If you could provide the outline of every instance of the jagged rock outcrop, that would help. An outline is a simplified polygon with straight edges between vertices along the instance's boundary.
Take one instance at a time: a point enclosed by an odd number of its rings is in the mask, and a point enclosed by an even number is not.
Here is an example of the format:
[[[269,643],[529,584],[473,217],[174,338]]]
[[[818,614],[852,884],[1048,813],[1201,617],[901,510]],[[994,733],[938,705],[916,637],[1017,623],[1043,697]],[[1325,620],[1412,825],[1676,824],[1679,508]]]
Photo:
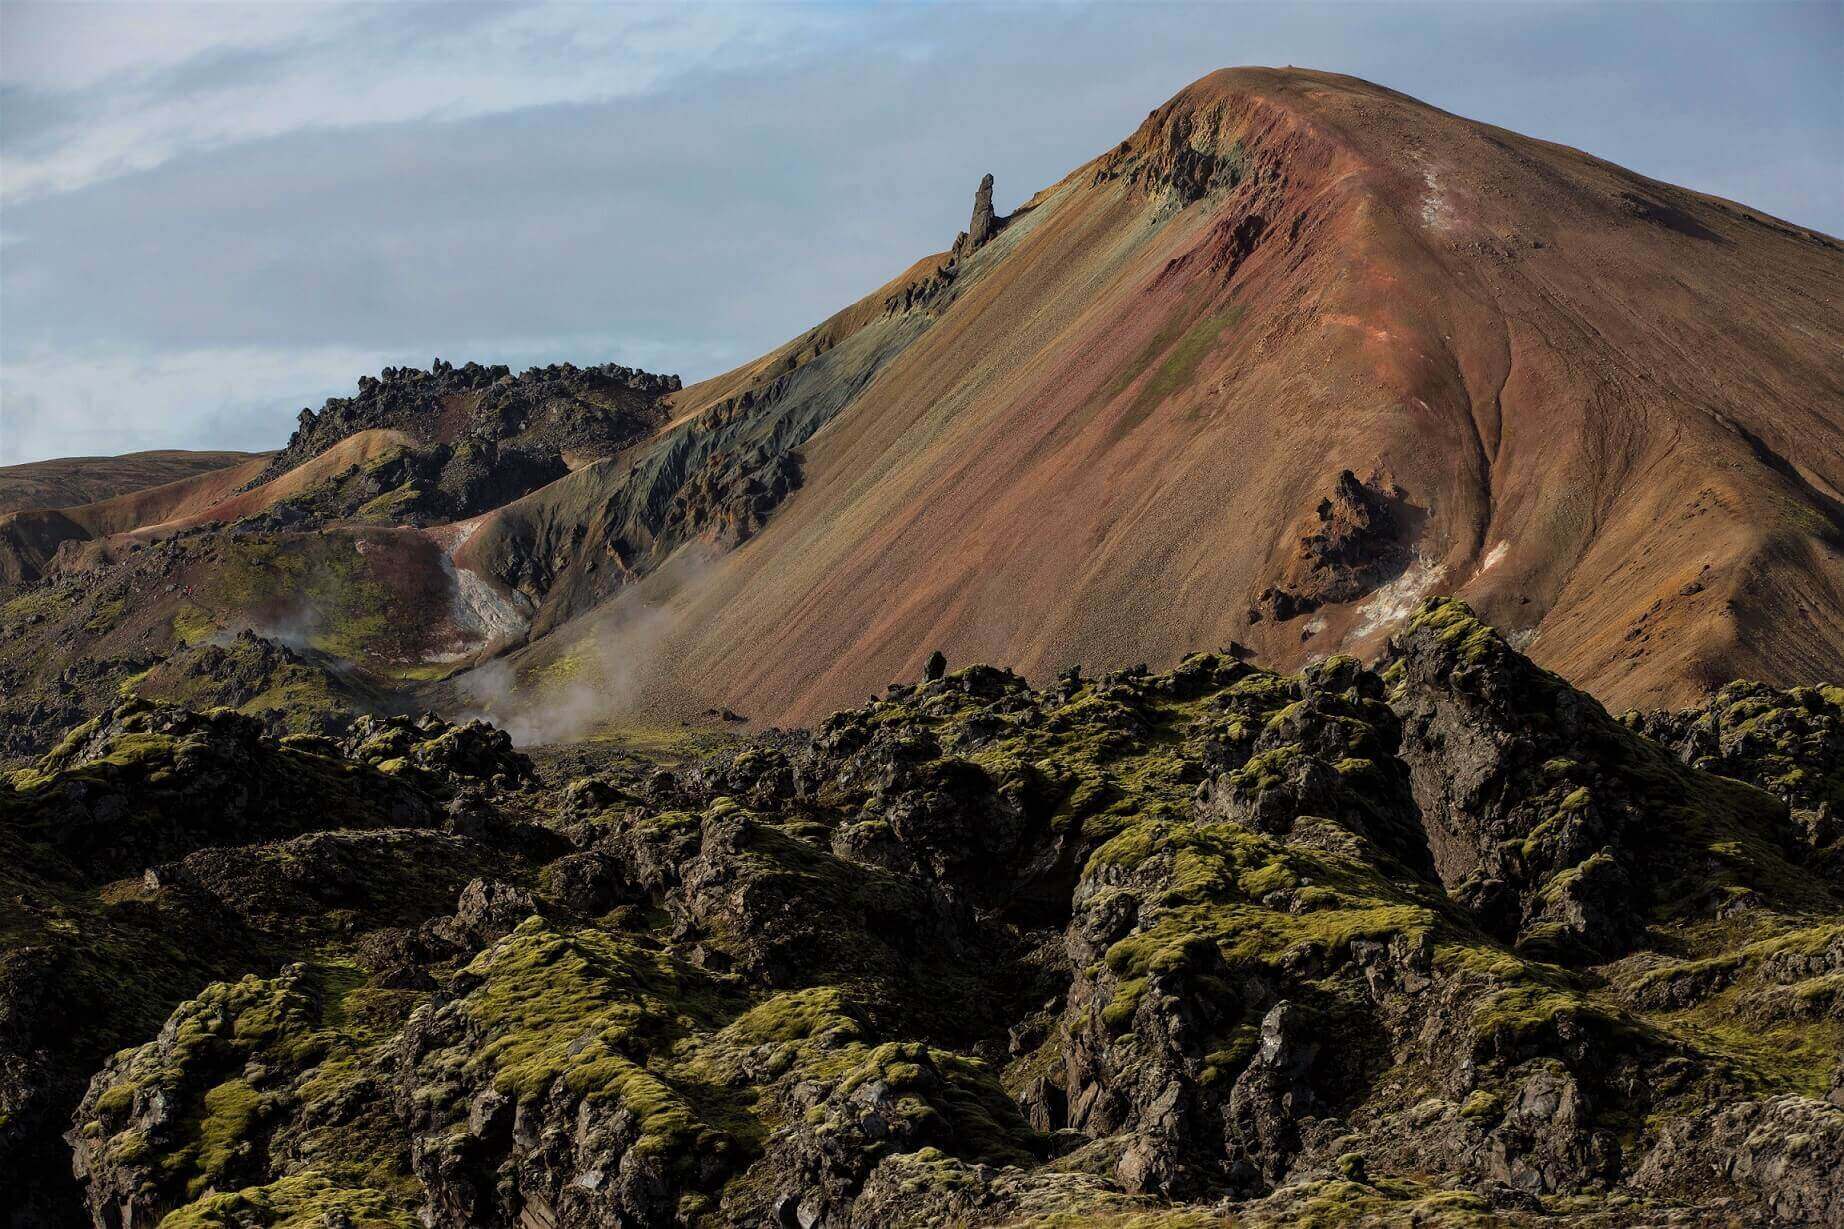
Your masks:
[[[1697,707],[1670,713],[1627,714],[1626,722],[1670,748],[1687,763],[1704,770],[1746,781],[1777,795],[1787,803],[1813,856],[1844,870],[1844,691],[1837,687],[1779,688],[1746,681],[1731,683]]]
[[[973,210],[967,234],[969,243],[974,248],[981,246],[990,238],[997,228],[997,223],[992,202],[993,176],[988,172],[982,179],[975,196]]]
[[[1658,839],[1659,816],[1701,814],[1758,865],[1783,864],[1796,854],[1784,807],[1760,791],[1715,777],[1692,777],[1657,744],[1637,738],[1591,698],[1527,661],[1458,602],[1438,600],[1424,607],[1394,642],[1394,704],[1402,716],[1403,748],[1441,881],[1488,927],[1523,950],[1555,956],[1570,951],[1616,956],[1638,940],[1649,907],[1684,915],[1706,915],[1749,906],[1761,892],[1703,864],[1703,843],[1687,847]]]
[[[951,283],[963,262],[993,237],[1005,222],[995,214],[992,202],[993,176],[989,173],[984,175],[976,191],[968,229],[959,234],[950,249],[947,261],[931,280],[910,287],[898,310],[905,310],[933,298]]]
[[[1394,1222],[1464,1214],[1511,1224],[1827,1222],[1841,1156],[1837,1107],[1811,1094],[1836,1082],[1844,899],[1804,864],[1777,799],[1688,765],[1527,662],[1460,605],[1424,605],[1381,676],[1344,657],[1284,677],[1217,653],[1039,687],[991,666],[934,670],[804,734],[776,734],[658,770],[617,758],[597,776],[531,789],[532,765],[483,727],[366,719],[342,742],[305,735],[277,741],[222,716],[121,716],[81,737],[0,800],[1,833],[43,903],[56,873],[87,949],[61,942],[53,925],[0,957],[0,1088],[12,1156],[44,1156],[63,1133],[96,1226],[274,1224],[913,1227],[1149,1214],[1266,1224]],[[154,865],[133,890],[75,879],[44,843],[39,808],[134,740],[164,732],[241,747],[254,780],[279,756],[373,790],[425,799],[415,822],[200,828],[229,839]],[[157,923],[214,936],[191,963],[162,954],[139,976],[158,1017],[127,1013],[77,1047],[59,1033],[53,987],[125,942],[122,927]],[[1621,868],[1627,887],[1591,898],[1574,886],[1600,858]],[[222,776],[209,753],[172,754],[169,772]]]
[[[417,718],[398,715],[382,718],[365,715],[357,718],[339,744],[342,754],[355,762],[372,765],[385,772],[415,770],[425,788],[439,793],[444,783],[464,783],[496,789],[514,789],[534,779],[531,759],[515,749],[509,734],[478,718],[455,724],[428,712]]]
[[[1093,177],[1096,185],[1118,178],[1142,190],[1167,192],[1181,206],[1194,204],[1215,189],[1234,189],[1250,171],[1250,153],[1240,140],[1223,145],[1211,129],[1212,121],[1221,121],[1221,114],[1203,113],[1173,101],[1151,113],[1133,137],[1097,161]]]
[[[529,447],[539,436],[551,449],[600,447],[610,450],[625,438],[620,411],[630,413],[681,387],[678,376],[658,375],[611,363],[581,369],[568,363],[530,369],[516,376],[505,366],[468,362],[459,367],[436,358],[428,372],[412,368],[385,368],[378,377],[361,376],[356,396],[328,399],[319,412],[304,407],[287,445],[272,458],[259,481],[277,477],[358,431],[381,428],[399,430],[422,442],[466,435],[482,442],[516,440]]]
[[[1378,478],[1361,483],[1350,469],[1339,474],[1331,494],[1318,503],[1292,557],[1284,563],[1282,583],[1263,588],[1249,614],[1251,623],[1264,619],[1283,622],[1311,612],[1328,603],[1355,601],[1400,574],[1412,561],[1408,504],[1405,491]]]
[[[25,816],[18,834],[65,859],[82,877],[94,881],[141,872],[148,865],[207,846],[276,838],[325,824],[330,815],[352,828],[412,823],[426,818],[431,808],[425,796],[382,775],[316,754],[318,747],[277,747],[260,722],[225,709],[202,713],[134,699],[74,730],[34,768],[15,775],[13,787]]]
[[[451,911],[465,884],[559,852],[515,821],[455,825],[438,801],[478,782],[450,775],[443,755],[428,755],[413,775],[395,775],[346,759],[323,737],[271,738],[260,722],[222,709],[205,714],[133,700],[82,726],[34,767],[0,779],[0,876],[8,902],[0,975],[0,1219],[14,1225],[65,1225],[79,1219],[80,1193],[69,1181],[73,1154],[58,1144],[92,1074],[109,1054],[152,1035],[169,1009],[216,981],[272,971],[282,950],[309,957],[309,971],[290,981],[320,1005],[336,1001],[340,1024],[313,1025],[263,1009],[244,1019],[241,990],[214,991],[181,1012],[138,1066],[160,1076],[142,1095],[98,1089],[72,1140],[99,1224],[147,1224],[182,1203],[201,1224],[225,1224],[283,1207],[347,1213],[362,1224],[396,1206],[375,1185],[386,1181],[371,1164],[325,1169],[339,1142],[391,1135],[364,1114],[379,1098],[331,1043],[369,1034],[375,1010],[388,1038],[400,1019],[338,952],[366,928],[412,925]],[[242,1064],[257,1063],[283,1083],[328,1058],[292,1101],[249,1069],[246,1089],[220,1087]],[[253,1194],[231,1195],[257,1169],[276,1179]],[[262,1146],[222,1133],[230,1128],[263,1132]],[[227,1047],[267,1048],[271,1056],[233,1058]],[[198,1204],[200,1191],[214,1184],[223,1194]]]
[[[1399,759],[1400,723],[1386,702],[1387,692],[1377,676],[1349,657],[1336,657],[1302,671],[1296,699],[1270,718],[1262,708],[1273,696],[1256,692],[1228,703],[1217,737],[1205,746],[1204,761],[1211,774],[1198,793],[1209,811],[1262,832],[1287,836],[1300,816],[1333,820],[1373,843],[1408,872],[1433,880],[1435,869],[1404,763]],[[1255,676],[1254,669],[1233,662],[1225,670]]]
[[[158,702],[181,704],[194,709],[232,708],[263,723],[271,733],[338,735],[349,727],[355,715],[386,702],[384,696],[331,655],[304,646],[294,647],[247,629],[176,649],[142,673],[135,686],[136,694]]]
[[[645,438],[669,419],[664,399],[681,387],[677,377],[651,374],[612,363],[586,368],[563,363],[514,375],[505,366],[455,365],[436,360],[429,371],[387,367],[378,378],[361,376],[356,396],[328,399],[321,411],[303,409],[289,442],[220,509],[223,517],[253,519],[272,530],[304,529],[334,520],[426,525],[473,516],[511,502],[558,479],[591,460],[611,457]],[[329,459],[370,441],[347,465]]]
[[[1637,1186],[1721,1191],[1739,1188],[1760,1201],[1775,1224],[1839,1227],[1844,1219],[1844,1108],[1807,1098],[1790,1096],[1732,1105],[1669,1124],[1634,1176]]]
[[[774,510],[802,484],[801,455],[758,445],[738,453],[717,453],[672,496],[670,517],[685,533],[706,536],[725,548],[739,545],[761,530]]]
[[[988,241],[997,230],[997,222],[992,202],[993,176],[989,173],[983,176],[975,195],[972,214],[966,237],[969,249],[977,249]]]
[[[188,1207],[178,1223],[225,1225],[254,1223],[363,1224],[405,1229],[415,1224],[404,1201],[387,1194],[387,1180],[402,1175],[401,1157],[367,1155],[362,1142],[396,1131],[375,1023],[362,1017],[339,1019],[349,1002],[335,972],[293,963],[273,978],[214,984],[176,1010],[152,1042],[114,1057],[91,1082],[68,1138],[93,1223],[120,1229],[154,1229],[177,1207]],[[196,1199],[206,1190],[224,1192],[218,1198]]]

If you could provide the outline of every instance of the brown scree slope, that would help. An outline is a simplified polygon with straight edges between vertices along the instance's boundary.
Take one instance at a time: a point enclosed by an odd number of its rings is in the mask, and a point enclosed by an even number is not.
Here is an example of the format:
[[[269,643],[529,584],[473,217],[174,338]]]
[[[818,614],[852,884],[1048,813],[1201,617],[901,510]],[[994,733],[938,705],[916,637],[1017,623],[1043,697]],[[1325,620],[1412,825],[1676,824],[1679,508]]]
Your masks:
[[[1458,592],[1546,664],[1615,706],[1680,703],[1735,675],[1798,683],[1844,671],[1844,245],[1741,206],[1650,180],[1576,151],[1466,120],[1352,78],[1295,70],[1229,69],[1200,80],[1151,115],[1130,139],[1040,194],[962,264],[949,292],[883,308],[889,287],[839,318],[872,329],[879,310],[928,322],[802,450],[806,482],[756,536],[659,598],[677,616],[657,694],[728,703],[761,720],[807,721],[914,671],[935,645],[954,659],[1005,660],[1039,676],[1064,665],[1171,661],[1189,648],[1241,639],[1275,665],[1374,646],[1421,592]],[[1388,541],[1357,538],[1355,572],[1316,571],[1301,545],[1347,469],[1393,507]],[[1251,619],[1250,597],[1270,587],[1335,595],[1316,611]],[[778,366],[765,360],[680,394],[681,420]],[[598,633],[593,615],[525,650],[535,665]]]

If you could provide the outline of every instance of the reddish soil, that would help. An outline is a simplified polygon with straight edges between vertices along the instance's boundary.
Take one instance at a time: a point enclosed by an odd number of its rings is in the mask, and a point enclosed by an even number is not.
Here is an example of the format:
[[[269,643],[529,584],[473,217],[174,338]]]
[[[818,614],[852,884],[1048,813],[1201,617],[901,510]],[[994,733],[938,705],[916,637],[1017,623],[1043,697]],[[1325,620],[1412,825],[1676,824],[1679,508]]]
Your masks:
[[[1040,676],[1059,666],[1158,662],[1236,638],[1281,667],[1337,651],[1372,652],[1419,591],[1459,592],[1547,664],[1615,705],[1678,703],[1738,674],[1791,683],[1844,674],[1844,245],[1746,207],[1649,180],[1577,151],[1463,119],[1355,79],[1295,70],[1234,69],[1204,78],[1155,112],[1131,139],[1045,192],[975,258],[939,319],[806,448],[807,482],[761,533],[671,599],[681,620],[657,683],[660,704],[724,703],[764,720],[807,720],[917,671],[927,653],[1012,663]],[[1301,529],[1344,471],[1388,475],[1417,513],[1416,563],[1386,590],[1287,620],[1249,621],[1250,599],[1297,567]],[[1240,181],[1181,205],[1178,191],[1202,158],[1240,162]],[[686,414],[752,382],[787,348],[680,396]],[[883,291],[834,320],[878,311]]]

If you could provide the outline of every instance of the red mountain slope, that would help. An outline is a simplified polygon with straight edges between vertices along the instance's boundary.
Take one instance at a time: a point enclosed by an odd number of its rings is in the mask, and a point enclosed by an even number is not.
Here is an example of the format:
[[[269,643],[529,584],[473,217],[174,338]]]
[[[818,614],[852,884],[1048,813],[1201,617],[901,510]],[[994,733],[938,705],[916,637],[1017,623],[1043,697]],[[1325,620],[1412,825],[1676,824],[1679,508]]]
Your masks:
[[[1579,152],[1469,121],[1355,79],[1296,70],[1233,69],[1206,77],[1154,112],[1131,138],[1042,193],[938,278],[931,262],[769,358],[679,394],[677,416],[695,433],[701,407],[734,419],[740,392],[788,380],[866,335],[876,364],[827,372],[832,384],[863,382],[800,449],[805,481],[741,547],[633,594],[678,616],[656,653],[655,704],[727,703],[762,720],[808,720],[916,669],[936,645],[953,658],[1009,661],[1039,676],[1059,666],[1169,661],[1187,649],[1239,639],[1279,666],[1339,651],[1371,651],[1422,592],[1459,592],[1545,663],[1615,705],[1677,703],[1737,674],[1785,682],[1844,675],[1844,244],[1740,206],[1650,180]],[[535,667],[606,635],[590,615],[525,650]]]

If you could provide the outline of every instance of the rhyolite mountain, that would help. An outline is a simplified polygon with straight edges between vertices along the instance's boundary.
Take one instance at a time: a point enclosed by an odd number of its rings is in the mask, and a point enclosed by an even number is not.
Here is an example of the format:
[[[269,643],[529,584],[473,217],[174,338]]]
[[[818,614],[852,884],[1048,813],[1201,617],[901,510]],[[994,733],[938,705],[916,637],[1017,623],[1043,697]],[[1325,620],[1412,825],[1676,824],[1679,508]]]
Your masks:
[[[915,669],[935,645],[956,659],[1008,661],[1040,680],[1067,664],[1170,663],[1192,648],[1238,640],[1287,667],[1343,650],[1368,657],[1425,592],[1459,593],[1544,663],[1614,706],[1688,703],[1736,676],[1805,684],[1844,674],[1844,244],[1743,207],[1649,180],[1575,151],[1461,119],[1361,81],[1317,73],[1246,69],[1206,77],[1158,109],[1129,138],[1010,213],[964,239],[768,357],[676,395],[675,451],[764,458],[739,466],[780,497],[772,456],[798,453],[801,485],[740,550],[724,552],[691,581],[652,582],[675,619],[659,696],[696,695],[766,721],[811,720]],[[490,519],[462,558],[527,588],[543,630],[575,615],[657,557],[646,510],[679,480],[666,458],[615,485],[542,492]],[[558,537],[560,523],[585,524],[614,557],[575,556],[542,585],[515,564]],[[594,632],[528,649],[520,660],[541,674]],[[700,503],[705,464],[669,497]]]
[[[1347,651],[1368,660],[1424,594],[1461,595],[1538,660],[1615,707],[1688,704],[1736,677],[1794,686],[1844,675],[1844,244],[1735,204],[1644,178],[1576,151],[1455,117],[1373,84],[1305,70],[1230,69],[1190,85],[1117,145],[1002,217],[982,182],[967,231],[950,246],[756,362],[692,386],[618,367],[515,374],[473,364],[389,372],[313,413],[274,458],[95,504],[0,517],[0,580],[20,594],[0,614],[9,713],[37,703],[65,725],[156,656],[250,628],[354,662],[392,686],[458,672],[491,658],[526,691],[601,686],[636,711],[677,716],[725,706],[765,724],[810,721],[914,670],[937,645],[957,660],[1004,660],[1040,681],[1066,665],[1168,664],[1197,646],[1240,641],[1280,668]],[[643,650],[625,647],[620,627],[636,608],[658,613]],[[468,692],[429,686],[417,702],[460,712]]]
[[[1327,73],[1237,68],[1189,86],[1117,146],[1002,216],[987,176],[954,243],[762,359],[698,385],[621,366],[390,368],[314,412],[270,455],[78,459],[0,473],[0,1213],[11,1226],[268,1227],[1486,1224],[1844,1225],[1844,487],[1844,243]]]

